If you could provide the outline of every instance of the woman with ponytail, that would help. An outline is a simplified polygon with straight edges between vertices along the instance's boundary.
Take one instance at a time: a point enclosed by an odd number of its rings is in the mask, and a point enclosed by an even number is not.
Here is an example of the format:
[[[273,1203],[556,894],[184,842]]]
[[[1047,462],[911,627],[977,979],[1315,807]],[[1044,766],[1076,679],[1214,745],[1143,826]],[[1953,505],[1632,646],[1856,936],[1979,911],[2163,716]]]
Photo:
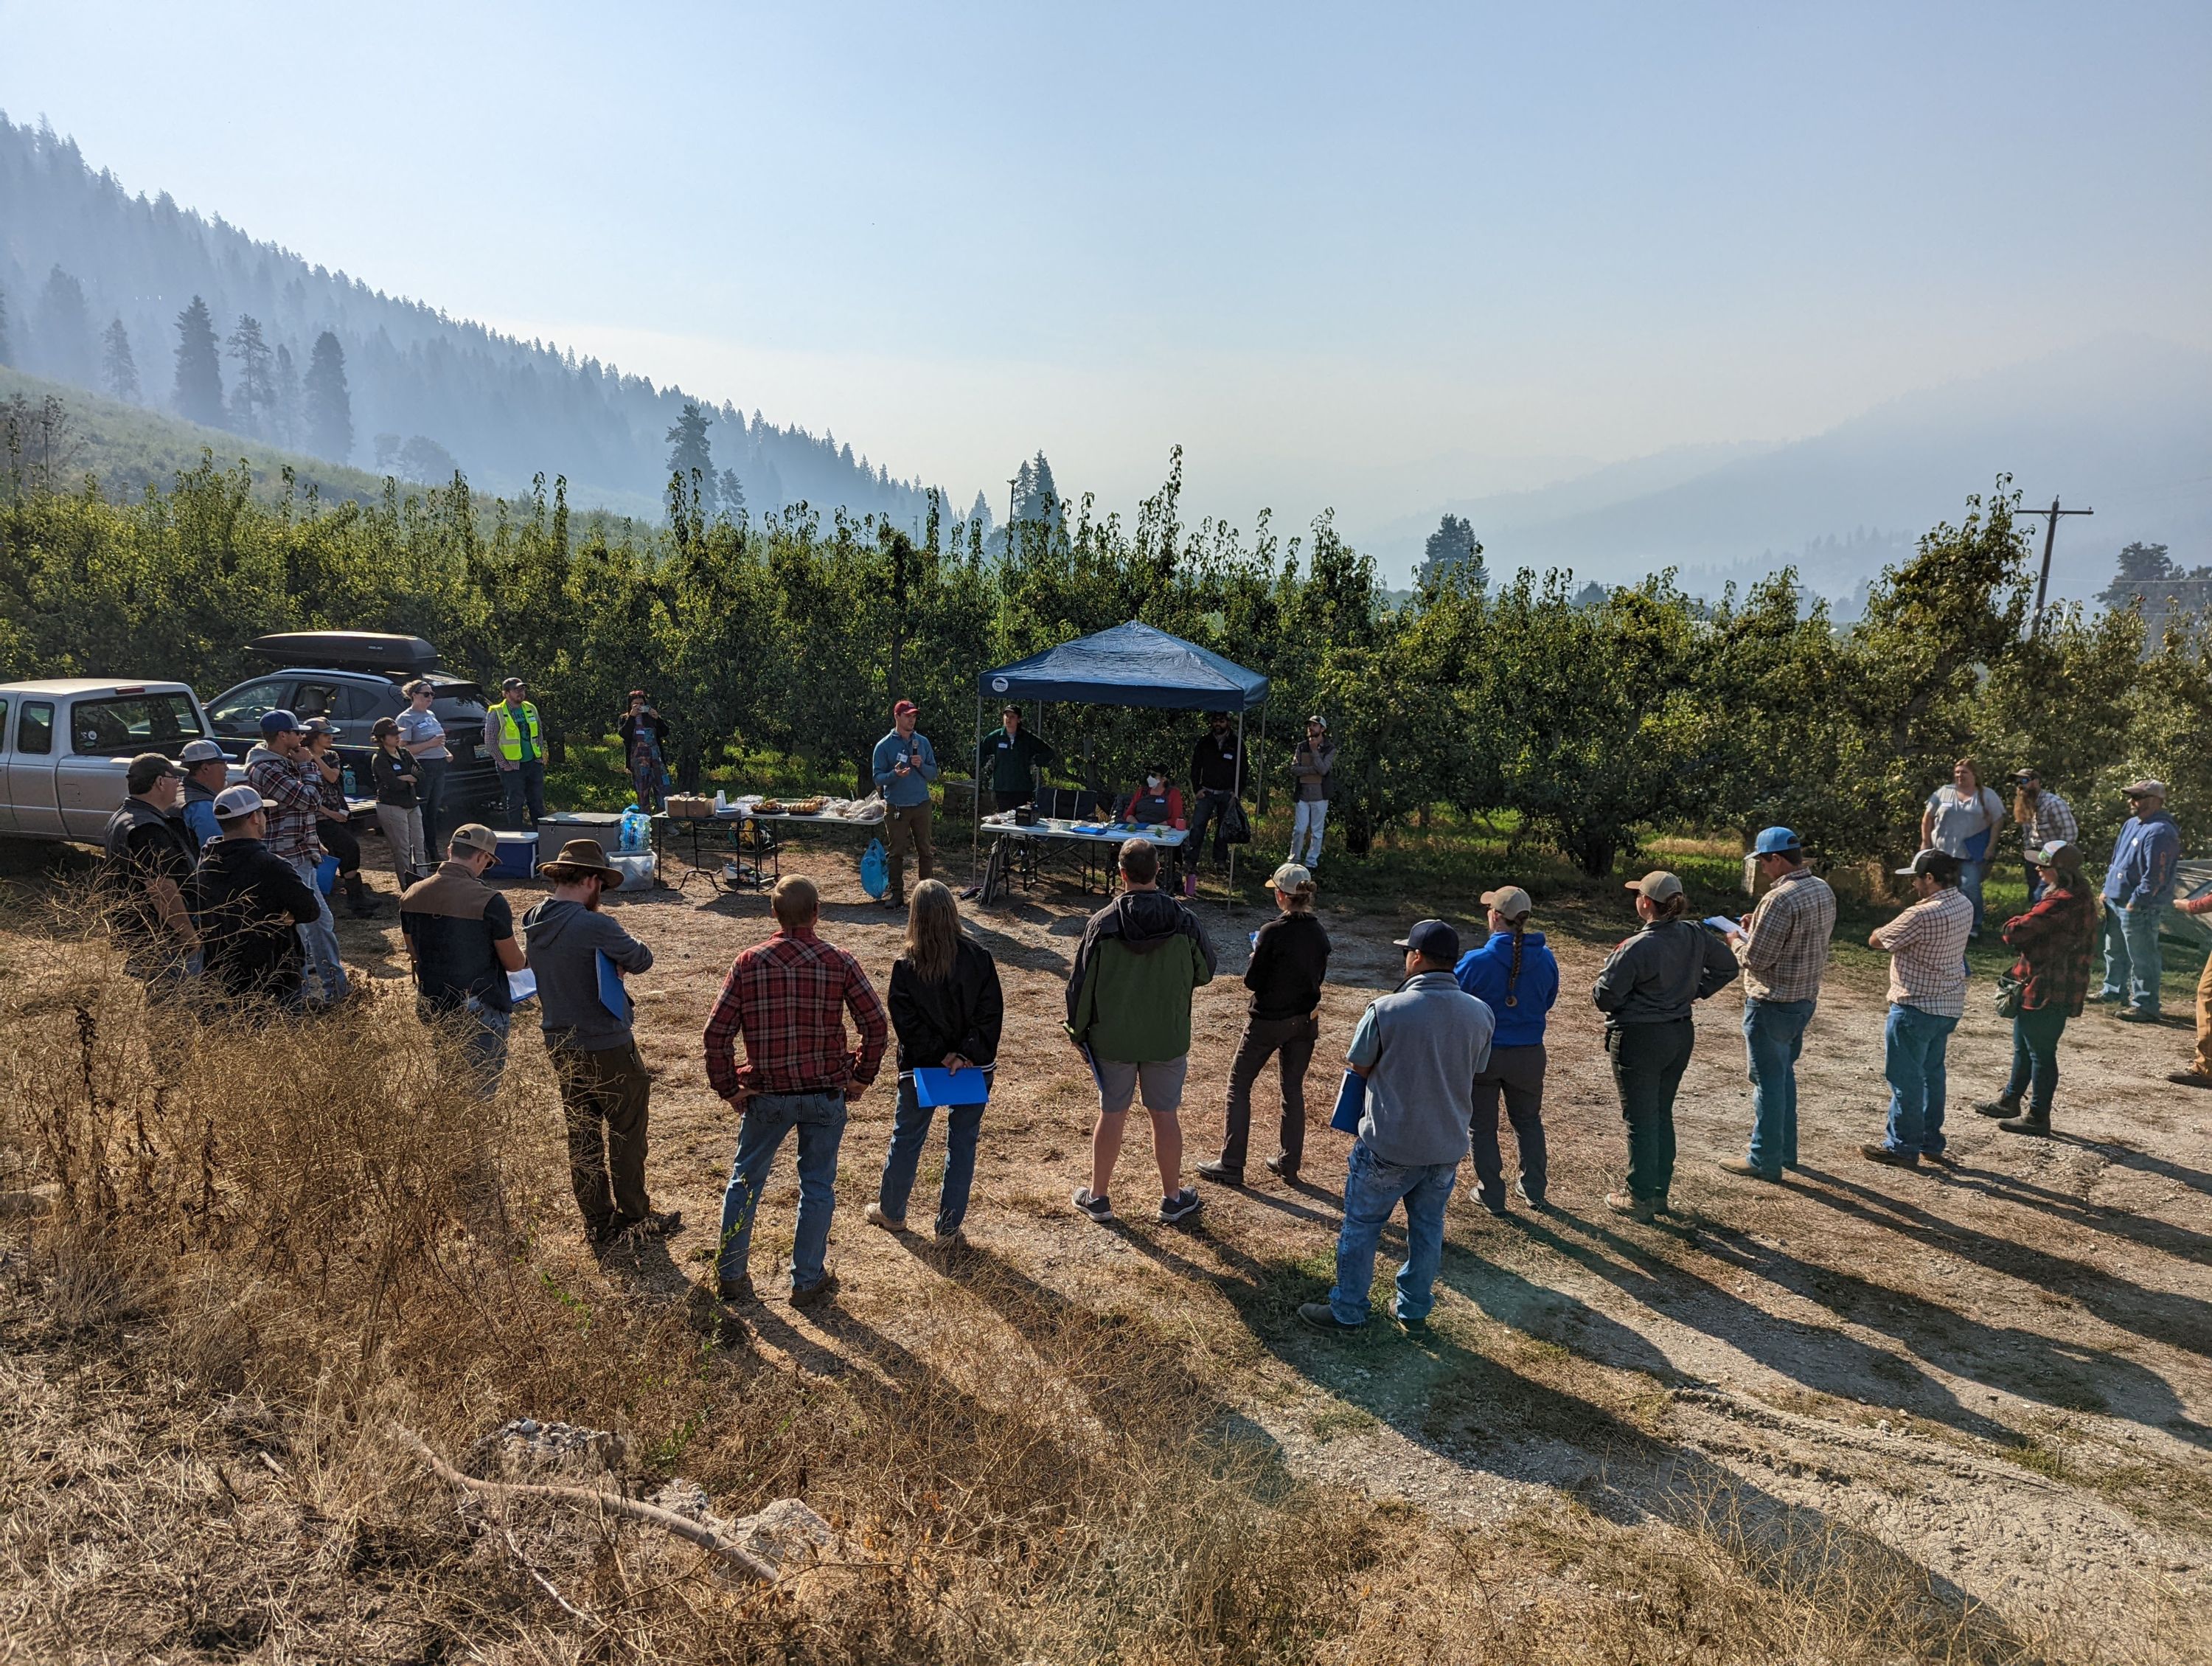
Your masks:
[[[1501,1100],[1519,1149],[1519,1172],[1515,1189],[1531,1207],[1544,1208],[1547,1174],[1546,1142],[1540,1112],[1547,1057],[1544,1039],[1548,1012],[1556,1000],[1559,982],[1558,964],[1541,933],[1527,928],[1534,906],[1528,894],[1518,886],[1504,886],[1483,895],[1491,933],[1483,945],[1462,956],[1454,973],[1460,988],[1490,1006],[1496,1025],[1489,1061],[1473,1082],[1472,1152],[1483,1206],[1495,1216],[1507,1213],[1498,1121]]]

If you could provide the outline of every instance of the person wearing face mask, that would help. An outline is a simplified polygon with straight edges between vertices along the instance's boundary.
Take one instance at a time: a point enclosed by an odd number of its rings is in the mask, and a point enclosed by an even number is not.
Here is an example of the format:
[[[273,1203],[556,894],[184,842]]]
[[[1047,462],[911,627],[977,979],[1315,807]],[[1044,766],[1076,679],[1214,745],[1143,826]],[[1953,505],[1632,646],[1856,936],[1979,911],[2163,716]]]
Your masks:
[[[1169,781],[1165,769],[1157,764],[1148,768],[1140,785],[1117,801],[1114,819],[1125,824],[1170,827],[1180,830],[1188,827],[1182,795]]]

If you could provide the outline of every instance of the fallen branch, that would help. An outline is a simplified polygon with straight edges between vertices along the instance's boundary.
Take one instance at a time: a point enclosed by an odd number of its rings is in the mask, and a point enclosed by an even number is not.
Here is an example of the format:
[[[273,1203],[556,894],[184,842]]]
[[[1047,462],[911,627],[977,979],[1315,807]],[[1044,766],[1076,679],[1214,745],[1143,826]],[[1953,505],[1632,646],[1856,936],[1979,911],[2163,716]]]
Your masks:
[[[692,1543],[725,1564],[769,1584],[779,1581],[779,1572],[763,1559],[696,1522],[661,1507],[590,1487],[485,1481],[466,1475],[442,1461],[415,1432],[395,1423],[394,1432],[417,1453],[439,1479],[471,1492],[496,1498],[538,1498],[555,1502],[596,1507],[653,1525]]]

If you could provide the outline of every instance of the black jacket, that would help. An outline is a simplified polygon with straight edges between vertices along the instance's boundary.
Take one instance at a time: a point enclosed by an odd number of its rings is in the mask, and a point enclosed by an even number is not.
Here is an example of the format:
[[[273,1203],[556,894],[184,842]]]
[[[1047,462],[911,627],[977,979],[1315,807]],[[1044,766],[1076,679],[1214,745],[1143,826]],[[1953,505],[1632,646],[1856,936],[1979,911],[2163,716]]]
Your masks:
[[[1314,1012],[1319,1004],[1331,948],[1324,927],[1310,911],[1282,914],[1261,927],[1243,982],[1253,993],[1248,1006],[1250,1018],[1268,1020],[1304,1016]]]
[[[946,1054],[956,1053],[977,1066],[995,1062],[1004,1018],[1003,995],[994,962],[987,949],[963,936],[950,979],[934,984],[924,981],[904,955],[893,964],[888,988],[889,1015],[897,1042],[897,1064],[900,1070],[940,1067]]]
[[[1218,740],[1210,731],[1197,742],[1193,753],[1191,775],[1194,784],[1200,791],[1242,792],[1243,775],[1243,748],[1234,730]]]
[[[388,754],[380,745],[370,757],[370,769],[377,803],[398,807],[415,807],[417,804],[418,770],[413,755],[404,747]],[[417,776],[416,782],[399,780],[402,775]]]
[[[228,995],[287,1000],[297,995],[301,982],[302,958],[295,926],[312,923],[320,916],[320,900],[289,864],[270,853],[262,841],[225,837],[210,843],[185,887],[185,898],[203,938],[205,976]]]

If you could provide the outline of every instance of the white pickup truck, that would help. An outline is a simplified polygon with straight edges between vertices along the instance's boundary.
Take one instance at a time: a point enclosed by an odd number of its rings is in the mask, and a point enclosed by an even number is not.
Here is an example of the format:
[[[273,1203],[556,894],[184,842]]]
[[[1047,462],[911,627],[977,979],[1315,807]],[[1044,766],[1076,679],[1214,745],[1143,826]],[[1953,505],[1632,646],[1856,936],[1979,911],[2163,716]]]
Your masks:
[[[175,757],[185,742],[212,734],[196,694],[185,684],[171,682],[124,684],[91,679],[52,679],[0,685],[0,836],[98,843],[112,815],[125,797],[125,776],[130,758],[149,751]]]

